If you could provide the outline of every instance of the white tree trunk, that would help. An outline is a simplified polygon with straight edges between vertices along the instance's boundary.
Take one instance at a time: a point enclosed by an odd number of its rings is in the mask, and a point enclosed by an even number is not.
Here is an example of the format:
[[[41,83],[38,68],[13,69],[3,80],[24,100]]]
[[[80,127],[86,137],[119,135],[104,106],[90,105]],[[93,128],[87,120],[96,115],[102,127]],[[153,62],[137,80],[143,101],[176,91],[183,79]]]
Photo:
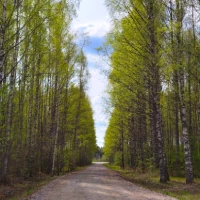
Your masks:
[[[194,181],[193,174],[192,158],[191,156],[191,149],[189,141],[189,136],[187,124],[186,110],[184,98],[184,75],[181,69],[180,76],[180,95],[181,105],[180,109],[182,125],[182,139],[184,147],[184,154],[185,164],[186,180],[186,184],[194,183],[192,182]]]
[[[4,76],[3,72],[4,56],[5,58],[4,53],[4,44],[5,36],[6,22],[7,6],[7,0],[4,0],[3,4],[2,2],[2,8],[3,6],[2,11],[3,11],[2,14],[1,20],[2,22],[0,28],[0,89],[2,86],[2,84]]]

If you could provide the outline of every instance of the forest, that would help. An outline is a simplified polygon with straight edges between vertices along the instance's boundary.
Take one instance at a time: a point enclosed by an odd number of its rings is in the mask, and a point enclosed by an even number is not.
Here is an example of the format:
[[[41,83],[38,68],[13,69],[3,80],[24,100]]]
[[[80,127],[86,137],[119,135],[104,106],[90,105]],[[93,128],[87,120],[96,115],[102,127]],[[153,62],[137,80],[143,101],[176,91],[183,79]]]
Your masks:
[[[5,184],[10,182],[12,177],[21,177],[26,178],[33,177],[39,172],[55,175],[73,170],[78,166],[84,166],[91,163],[93,155],[96,150],[96,140],[93,116],[93,112],[89,98],[86,93],[87,86],[87,82],[89,75],[87,65],[87,60],[81,46],[77,45],[78,36],[70,28],[73,19],[76,15],[76,10],[79,4],[78,0],[71,1],[59,0],[1,0],[0,3],[0,182]]]
[[[88,69],[87,57],[84,52],[84,46],[87,42],[84,37],[71,30],[72,21],[76,16],[80,0],[0,0],[0,184],[9,184],[13,177],[30,178],[42,173],[52,176],[72,171],[77,167],[91,164],[95,154],[97,160],[105,160],[124,169],[139,169],[143,172],[153,169],[159,171],[159,178],[161,183],[167,183],[172,176],[185,177],[186,184],[192,184],[200,175],[200,34],[200,1],[196,0],[104,0],[111,16],[112,28],[105,38],[105,44],[98,49],[103,56],[108,56],[110,68],[106,72],[109,82],[107,92],[110,98],[105,104],[106,110],[111,114],[105,136],[103,149],[96,145],[95,125],[91,103],[87,91],[87,85],[90,75]]]
[[[106,0],[106,4],[112,17],[113,28],[107,36],[105,46],[102,50],[104,54],[109,56],[111,69],[107,71],[109,80],[108,93],[110,97],[109,103],[111,115],[105,137],[104,156],[112,163],[114,163],[122,168],[139,168],[144,172],[150,168],[159,169],[160,183],[165,183],[170,180],[170,176],[181,176],[185,177],[186,183],[191,184],[194,180],[200,176],[200,59],[200,37],[199,33],[200,27],[200,2],[196,0],[131,0],[127,1],[123,0]]]

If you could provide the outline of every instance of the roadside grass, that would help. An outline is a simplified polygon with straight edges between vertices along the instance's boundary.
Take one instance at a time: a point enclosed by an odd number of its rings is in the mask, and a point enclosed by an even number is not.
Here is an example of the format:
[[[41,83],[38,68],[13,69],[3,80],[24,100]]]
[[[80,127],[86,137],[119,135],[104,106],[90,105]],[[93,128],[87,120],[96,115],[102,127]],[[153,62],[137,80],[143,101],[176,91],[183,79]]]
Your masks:
[[[40,173],[38,173],[35,177],[26,179],[14,177],[10,177],[11,182],[7,185],[0,185],[0,199],[3,200],[20,200],[30,195],[38,190],[43,186],[47,184],[51,181],[55,179],[57,177],[52,177],[46,174]]]
[[[111,165],[109,164],[105,164],[105,166],[115,171],[119,172],[120,176],[127,180],[145,188],[167,195],[174,197],[180,200],[200,200],[200,179],[195,179],[195,183],[191,185],[186,185],[185,182],[185,178],[181,177],[170,177],[170,181],[168,183],[164,184],[159,182],[159,172],[157,171],[152,171],[144,172],[144,173],[139,169],[129,169],[121,170],[120,167]]]
[[[38,173],[36,177],[26,179],[14,177],[10,177],[11,182],[10,183],[9,185],[0,185],[0,200],[21,200],[25,198],[39,190],[41,187],[46,185],[50,182],[54,180],[60,176],[56,176],[52,177],[49,175],[42,173]],[[78,171],[83,169],[86,167],[77,167],[74,171],[70,171],[73,172]],[[63,175],[68,173],[63,173],[65,174],[60,174]]]

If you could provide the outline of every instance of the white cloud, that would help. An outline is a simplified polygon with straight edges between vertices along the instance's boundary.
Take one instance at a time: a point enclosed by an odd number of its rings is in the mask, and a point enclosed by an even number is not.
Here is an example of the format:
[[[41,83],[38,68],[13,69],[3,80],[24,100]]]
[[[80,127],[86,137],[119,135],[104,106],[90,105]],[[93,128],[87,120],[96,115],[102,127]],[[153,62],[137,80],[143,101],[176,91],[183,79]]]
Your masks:
[[[92,108],[93,106],[95,124],[97,140],[97,144],[100,146],[103,146],[103,141],[106,129],[108,122],[108,118],[106,114],[104,112],[103,98],[107,85],[108,81],[106,77],[101,73],[101,69],[95,68],[89,68],[89,71],[91,75],[91,77],[88,84],[89,87],[88,94],[91,100]]]
[[[108,69],[108,65],[106,65],[104,61],[102,65],[102,59],[96,54],[90,54],[86,54],[88,61],[88,66],[91,77],[88,84],[89,89],[88,90],[88,94],[91,100],[92,107],[94,111],[95,128],[96,130],[97,144],[102,147],[103,146],[104,138],[105,133],[108,122],[108,118],[104,111],[103,100],[102,98],[105,94],[105,90],[107,86],[108,81],[106,77],[102,74],[102,70]],[[88,36],[93,37],[104,37],[106,33],[110,30],[111,26],[108,12],[104,4],[104,0],[82,0],[81,3],[80,8],[78,12],[78,17],[73,21],[72,25],[72,29],[79,32],[84,33],[88,33]]]
[[[110,30],[110,23],[105,21],[95,21],[97,22],[93,22],[83,23],[84,24],[77,23],[73,25],[73,29],[76,31],[78,31],[82,33],[86,33],[88,36],[93,37],[102,37],[106,35]]]
[[[88,53],[86,55],[88,63],[91,63],[95,65],[96,64],[100,61],[100,56],[96,54]]]
[[[106,132],[106,126],[101,126],[103,127],[98,127],[96,131],[97,142],[98,146],[102,147],[104,143],[104,135],[101,134]]]
[[[105,21],[109,19],[109,15],[106,7],[104,3],[106,1],[104,0],[82,0],[80,6],[80,7],[77,14],[78,14],[78,17],[76,19],[76,23],[81,23],[79,24],[90,22],[88,21],[92,22],[101,21]]]
[[[80,7],[77,13],[78,17],[73,20],[72,26],[73,30],[77,31],[78,30],[82,32],[83,31],[85,32],[83,33],[88,33],[88,36],[95,37],[100,37],[105,36],[105,35],[110,29],[110,19],[109,14],[104,4],[104,0],[82,0],[80,6]]]

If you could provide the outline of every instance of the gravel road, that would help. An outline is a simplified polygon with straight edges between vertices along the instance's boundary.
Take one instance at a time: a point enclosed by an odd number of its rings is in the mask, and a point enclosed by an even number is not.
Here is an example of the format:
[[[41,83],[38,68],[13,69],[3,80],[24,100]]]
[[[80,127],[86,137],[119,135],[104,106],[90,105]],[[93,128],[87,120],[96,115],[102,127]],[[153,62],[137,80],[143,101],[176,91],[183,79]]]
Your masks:
[[[25,199],[27,200],[175,200],[175,199],[143,188],[126,181],[122,178],[115,172],[107,168],[102,164],[95,163],[83,170],[71,173],[64,176],[58,178],[42,188],[41,190]]]

